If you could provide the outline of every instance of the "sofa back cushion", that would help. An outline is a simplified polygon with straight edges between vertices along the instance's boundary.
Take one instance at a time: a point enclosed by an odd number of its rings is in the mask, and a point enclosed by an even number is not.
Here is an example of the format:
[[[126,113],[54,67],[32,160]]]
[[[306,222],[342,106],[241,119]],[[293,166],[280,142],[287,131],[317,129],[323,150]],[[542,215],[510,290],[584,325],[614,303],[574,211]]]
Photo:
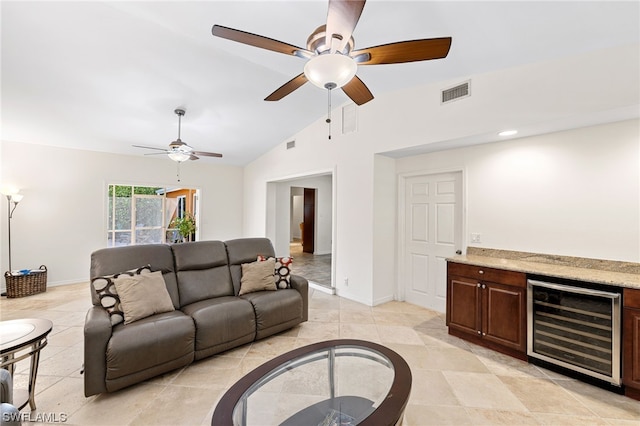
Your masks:
[[[217,297],[234,295],[234,291],[229,270],[226,249],[224,243],[220,241],[199,241],[174,244],[171,246],[175,261],[180,303],[182,307],[201,300]]]
[[[231,274],[231,278],[233,283],[234,294],[238,295],[240,288],[242,273],[242,264],[255,262],[259,254],[266,257],[274,257],[275,253],[271,241],[267,238],[243,238],[241,239],[230,240],[225,242],[227,249]]]
[[[152,244],[148,245],[140,245],[116,247],[101,249],[91,253],[90,278],[92,279],[97,277],[114,275],[127,271],[135,270],[144,266],[150,265],[151,271],[162,271],[166,287],[175,308],[179,308],[180,304],[179,295],[174,267],[174,261],[172,251],[170,246],[163,244]],[[92,287],[91,291],[92,303],[95,305],[100,305],[100,299],[98,294]]]

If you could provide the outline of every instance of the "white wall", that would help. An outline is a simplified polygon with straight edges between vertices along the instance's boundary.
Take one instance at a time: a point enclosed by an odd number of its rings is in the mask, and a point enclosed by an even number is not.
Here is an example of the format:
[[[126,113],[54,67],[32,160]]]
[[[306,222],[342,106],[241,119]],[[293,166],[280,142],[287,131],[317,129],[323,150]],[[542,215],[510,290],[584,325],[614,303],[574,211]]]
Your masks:
[[[304,195],[294,195],[294,191],[297,190],[303,191],[303,188],[292,188],[291,205],[291,239],[301,239],[301,233],[300,223],[302,223],[304,219]]]
[[[398,228],[397,219],[397,181],[395,160],[377,154],[374,158],[374,179],[373,216],[373,246],[372,255],[374,260],[373,265],[373,292],[372,301],[374,305],[380,304],[397,298],[396,290],[397,264],[397,232]]]
[[[106,246],[106,185],[110,183],[137,184],[155,186],[176,185],[176,163],[165,159],[153,159],[141,156],[126,156],[3,141],[0,147],[1,159],[0,182],[17,186],[25,196],[15,212],[12,222],[12,265],[14,269],[34,268],[44,264],[49,268],[48,281],[50,285],[84,281],[88,279],[90,252]],[[181,185],[201,189],[200,210],[200,238],[221,240],[242,237],[243,183],[243,172],[241,167],[221,166],[202,161],[185,163],[181,167]],[[2,271],[7,270],[8,262],[5,255],[7,242],[4,237],[1,242],[2,252]],[[2,222],[6,227],[6,204],[2,203]]]
[[[627,121],[466,148],[434,153],[397,160],[396,171],[400,173],[456,167],[466,170],[466,211],[467,226],[466,245],[511,250],[635,262],[640,262],[640,121]],[[481,244],[470,244],[470,233],[481,233]]]
[[[247,234],[264,235],[267,204],[265,182],[273,181],[275,169],[279,175],[297,175],[320,169],[336,169],[336,250],[334,258],[338,294],[370,305],[386,298],[390,292],[381,277],[395,276],[395,260],[374,258],[396,241],[389,241],[389,227],[392,221],[387,210],[379,212],[385,198],[395,206],[396,201],[375,185],[390,182],[390,163],[374,160],[375,154],[422,146],[455,145],[472,141],[496,141],[496,132],[514,126],[533,132],[543,122],[555,129],[581,127],[582,123],[605,120],[621,109],[637,118],[640,101],[640,63],[638,44],[589,53],[487,74],[468,76],[472,81],[472,94],[470,98],[442,106],[439,101],[440,90],[465,80],[465,78],[377,96],[375,100],[358,108],[358,131],[344,135],[334,133],[331,142],[326,139],[327,127],[322,118],[286,140],[296,139],[296,149],[286,150],[285,141],[245,168],[245,191],[244,229]],[[495,202],[502,207],[508,207],[507,201],[518,188],[508,186],[508,182],[494,196],[497,200],[487,200],[482,193],[467,195],[470,206],[468,228],[486,234],[486,244],[515,244],[510,228],[499,228],[487,210],[477,210],[478,203]],[[597,239],[583,236],[581,253],[597,253],[604,258],[639,259],[627,241],[621,245],[608,239],[603,243],[601,234],[596,232]],[[592,150],[585,153],[573,142],[565,152],[557,152],[565,162],[572,158],[572,149],[587,156],[576,166],[571,160],[567,166],[580,172],[582,178],[589,175],[584,164],[603,161],[609,164],[610,156],[603,157]],[[617,205],[631,203],[637,195],[637,184],[622,184],[616,188],[611,180],[603,185],[609,186]],[[594,209],[601,211],[583,192],[578,203],[564,202],[572,208],[563,217],[576,216],[578,223]],[[637,237],[637,213],[634,219],[631,212],[618,216],[616,211],[616,219],[607,219],[618,223]],[[557,182],[549,188],[548,200],[564,200],[574,198]],[[549,238],[545,244],[518,245],[522,250],[552,252],[560,248]],[[599,144],[616,144],[617,135],[609,134]],[[626,178],[637,176],[638,161],[630,166]],[[334,129],[341,129],[340,114],[334,111]],[[624,93],[627,97],[618,103],[611,93]],[[606,168],[619,174],[617,166],[601,166],[600,173]],[[553,213],[545,217],[553,224]],[[349,286],[344,286],[344,277],[349,278]],[[492,172],[488,165],[482,172]],[[530,174],[527,179],[538,179]]]

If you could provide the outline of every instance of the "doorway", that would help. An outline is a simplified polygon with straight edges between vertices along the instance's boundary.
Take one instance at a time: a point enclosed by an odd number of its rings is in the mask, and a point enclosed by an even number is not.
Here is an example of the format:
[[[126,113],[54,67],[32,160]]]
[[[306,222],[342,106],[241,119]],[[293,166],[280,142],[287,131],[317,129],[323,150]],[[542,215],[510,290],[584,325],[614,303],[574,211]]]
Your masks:
[[[407,302],[440,312],[446,312],[446,258],[454,256],[457,250],[462,250],[462,172],[458,172],[401,176],[400,185],[401,196],[399,207],[403,231],[399,233],[401,252],[401,273],[400,282],[403,283],[404,298]]]
[[[199,190],[161,186],[150,186],[123,184],[107,184],[107,193],[106,213],[107,221],[107,247],[133,245],[171,243],[185,238],[193,241],[197,240],[198,231],[199,207],[197,202],[199,195]],[[175,226],[175,218],[183,218],[189,216],[196,226],[191,235],[181,236]]]
[[[267,219],[266,236],[272,240],[277,255],[291,255],[293,259],[292,272],[308,279],[311,285],[323,291],[333,292],[334,272],[333,256],[334,246],[334,185],[333,172],[325,172],[312,175],[293,177],[267,183]]]

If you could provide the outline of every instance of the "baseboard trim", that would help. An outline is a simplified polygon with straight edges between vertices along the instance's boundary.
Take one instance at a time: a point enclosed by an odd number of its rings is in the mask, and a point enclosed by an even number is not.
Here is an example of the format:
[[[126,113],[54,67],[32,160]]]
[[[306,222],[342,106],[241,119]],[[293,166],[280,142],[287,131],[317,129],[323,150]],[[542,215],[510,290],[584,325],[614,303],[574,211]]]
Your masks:
[[[309,287],[319,291],[325,293],[332,295],[335,295],[335,288],[331,287],[329,287],[316,283],[312,281],[309,281]]]

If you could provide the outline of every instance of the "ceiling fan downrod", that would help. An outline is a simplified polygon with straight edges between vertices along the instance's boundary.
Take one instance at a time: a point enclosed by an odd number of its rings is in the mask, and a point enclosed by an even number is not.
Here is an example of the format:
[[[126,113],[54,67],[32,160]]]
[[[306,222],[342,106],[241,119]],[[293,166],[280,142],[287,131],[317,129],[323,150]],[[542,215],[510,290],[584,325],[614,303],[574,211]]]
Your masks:
[[[185,110],[178,108],[173,111],[178,115],[179,122],[178,129],[178,135],[177,140],[180,141],[181,141],[181,117],[185,115]]]

